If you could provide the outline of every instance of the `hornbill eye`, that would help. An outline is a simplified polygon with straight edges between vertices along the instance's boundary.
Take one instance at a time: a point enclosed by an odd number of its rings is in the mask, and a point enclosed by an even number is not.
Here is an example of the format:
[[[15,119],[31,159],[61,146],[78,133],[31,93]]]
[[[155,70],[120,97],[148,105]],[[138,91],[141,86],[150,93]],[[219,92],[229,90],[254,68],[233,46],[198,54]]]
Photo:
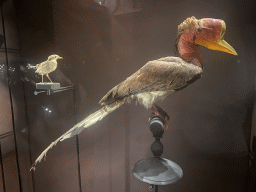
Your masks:
[[[196,31],[200,33],[202,32],[202,29],[200,28],[196,28]]]

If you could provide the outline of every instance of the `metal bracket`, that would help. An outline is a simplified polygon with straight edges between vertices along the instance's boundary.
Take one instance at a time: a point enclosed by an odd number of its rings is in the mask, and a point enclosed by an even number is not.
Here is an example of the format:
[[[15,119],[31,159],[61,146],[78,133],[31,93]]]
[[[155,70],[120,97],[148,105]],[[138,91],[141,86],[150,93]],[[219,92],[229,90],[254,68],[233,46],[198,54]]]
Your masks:
[[[37,95],[41,93],[47,92],[47,95],[50,95],[50,93],[54,93],[68,90],[73,89],[74,89],[74,88],[73,84],[72,86],[60,87],[60,83],[37,83],[36,86],[37,89],[46,89],[43,91],[34,91],[34,95]]]

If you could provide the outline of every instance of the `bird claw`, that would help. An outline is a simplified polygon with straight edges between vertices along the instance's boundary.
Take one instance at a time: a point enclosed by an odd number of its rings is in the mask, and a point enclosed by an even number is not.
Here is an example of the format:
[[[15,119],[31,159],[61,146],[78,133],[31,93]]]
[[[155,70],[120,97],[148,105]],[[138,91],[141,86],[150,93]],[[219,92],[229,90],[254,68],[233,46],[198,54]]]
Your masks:
[[[164,122],[165,128],[168,129],[168,127],[167,122],[170,118],[166,111],[157,105],[155,104],[153,104],[151,108],[152,112],[150,119],[149,117],[149,121],[150,123],[152,119],[157,116],[157,117],[161,118]]]

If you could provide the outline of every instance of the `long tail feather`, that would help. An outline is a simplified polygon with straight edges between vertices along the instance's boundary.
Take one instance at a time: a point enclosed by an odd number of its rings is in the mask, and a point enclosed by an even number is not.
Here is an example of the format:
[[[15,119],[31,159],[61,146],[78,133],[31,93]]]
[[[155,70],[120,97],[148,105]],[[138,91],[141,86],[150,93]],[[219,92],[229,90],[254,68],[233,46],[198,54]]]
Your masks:
[[[30,170],[35,170],[35,167],[38,162],[41,162],[44,157],[46,157],[46,153],[54,146],[60,141],[73,137],[73,136],[78,134],[84,130],[85,129],[93,125],[102,119],[107,115],[117,109],[124,104],[125,104],[125,100],[120,100],[105,106],[99,110],[94,113],[90,115],[82,121],[77,124],[72,128],[57,139],[48,146],[40,155],[35,161]]]

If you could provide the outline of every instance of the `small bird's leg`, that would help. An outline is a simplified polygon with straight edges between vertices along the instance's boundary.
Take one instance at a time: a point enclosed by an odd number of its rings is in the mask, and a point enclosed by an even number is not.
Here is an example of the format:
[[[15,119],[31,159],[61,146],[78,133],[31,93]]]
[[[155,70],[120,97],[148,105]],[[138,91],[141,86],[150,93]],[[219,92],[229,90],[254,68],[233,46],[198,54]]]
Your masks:
[[[46,74],[46,75],[51,82],[52,83],[53,83],[48,74]]]
[[[166,129],[168,128],[167,122],[169,120],[170,118],[166,111],[157,105],[155,104],[153,104],[151,108],[152,112],[151,118],[149,120],[150,122],[153,118],[153,117],[157,116],[161,118],[164,122]],[[167,120],[166,122],[166,118]]]
[[[43,82],[43,75],[41,75],[42,77],[42,84]]]

